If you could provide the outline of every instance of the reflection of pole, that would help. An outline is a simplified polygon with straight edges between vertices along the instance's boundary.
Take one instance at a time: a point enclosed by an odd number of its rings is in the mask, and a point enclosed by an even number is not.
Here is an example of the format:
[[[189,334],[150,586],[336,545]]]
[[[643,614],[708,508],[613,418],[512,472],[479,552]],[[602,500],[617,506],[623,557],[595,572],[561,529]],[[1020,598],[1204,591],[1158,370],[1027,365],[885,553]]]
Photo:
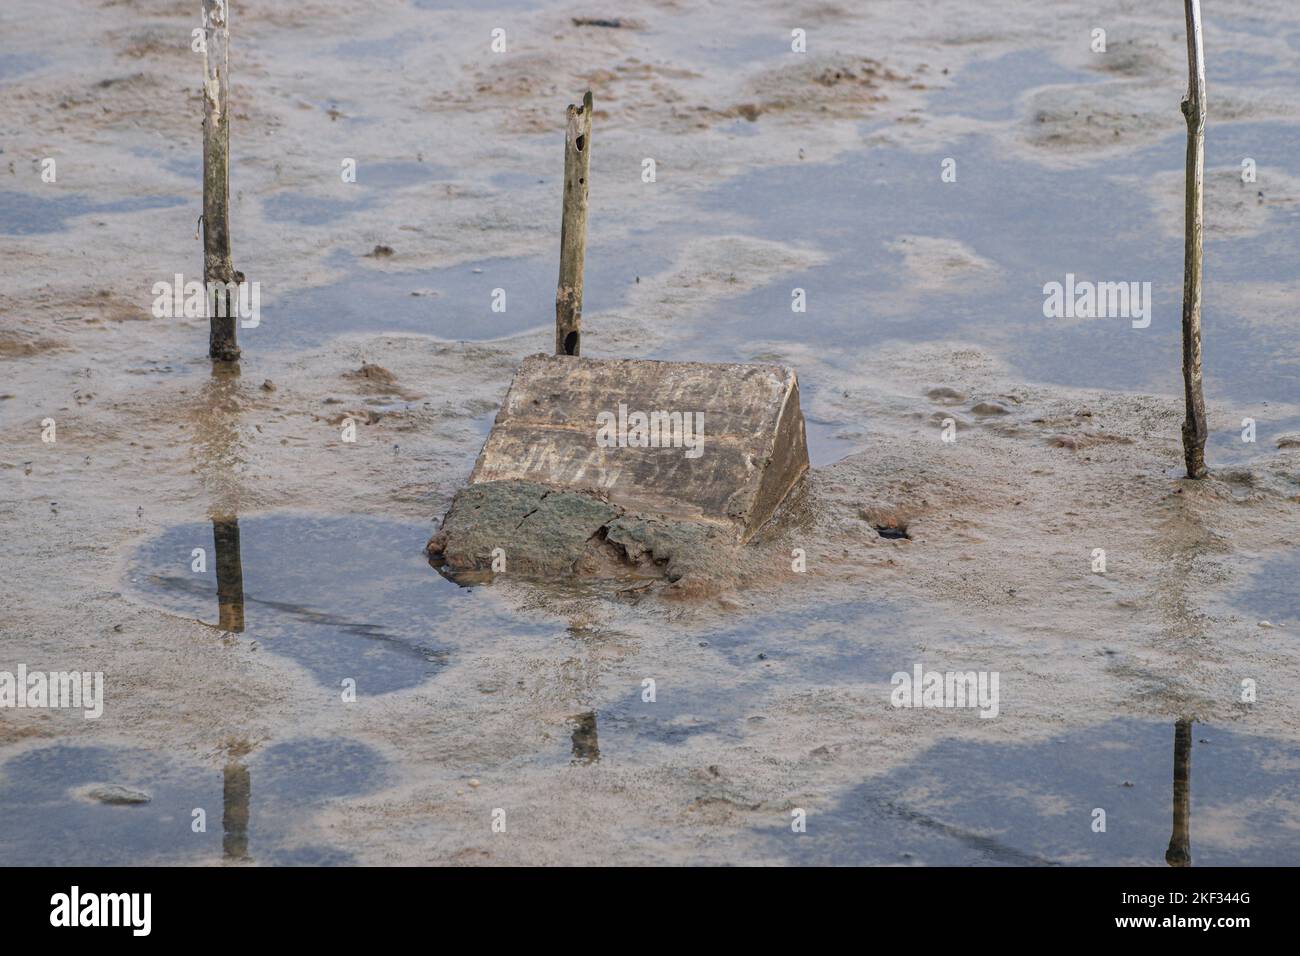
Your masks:
[[[241,764],[232,762],[224,767],[223,806],[223,857],[232,860],[246,860],[248,856],[248,831],[251,779],[249,770]]]
[[[600,757],[597,735],[597,727],[596,714],[593,710],[571,718],[575,725],[572,735],[572,762],[589,764],[598,761]]]
[[[1173,792],[1173,827],[1169,846],[1164,856],[1169,866],[1184,867],[1191,865],[1190,839],[1190,776],[1192,729],[1192,721],[1184,719],[1176,722],[1175,729]]]
[[[219,626],[222,630],[240,632],[244,631],[244,600],[239,525],[236,517],[219,518],[214,517],[212,521],[216,561],[217,591],[219,607]]]

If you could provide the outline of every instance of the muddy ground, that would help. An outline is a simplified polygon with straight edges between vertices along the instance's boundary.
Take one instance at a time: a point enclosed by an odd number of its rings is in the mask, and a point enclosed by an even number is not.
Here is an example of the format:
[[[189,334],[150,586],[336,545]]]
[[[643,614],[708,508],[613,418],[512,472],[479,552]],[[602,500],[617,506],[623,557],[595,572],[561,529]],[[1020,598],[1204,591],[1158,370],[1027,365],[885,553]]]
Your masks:
[[[1057,4],[744,4],[641,1],[619,5],[617,27],[574,26],[573,17],[610,15],[587,3],[432,10],[441,3],[234,4],[232,186],[235,266],[263,284],[263,325],[242,332],[238,374],[212,374],[205,319],[153,318],[152,284],[199,267],[199,58],[188,47],[195,3],[11,3],[0,13],[0,669],[104,671],[105,713],[0,711],[0,849],[6,862],[354,863],[1160,863],[1168,839],[1173,723],[1199,727],[1193,764],[1192,858],[1300,863],[1300,431],[1294,272],[1299,168],[1279,161],[1244,191],[1234,158],[1208,162],[1207,325],[1231,322],[1252,351],[1206,350],[1212,477],[1180,480],[1178,371],[1181,114],[1186,79],[1181,15],[1113,2],[1081,16]],[[591,290],[583,354],[782,362],[798,369],[816,466],[742,561],[713,569],[707,588],[643,590],[599,582],[511,578],[461,592],[422,563],[421,546],[464,481],[515,367],[548,346],[547,299],[513,290],[534,263],[545,285],[557,252],[563,108],[589,86],[595,94],[589,270],[616,261],[619,277]],[[827,177],[856,157],[914,157],[929,196],[945,188],[936,158],[996,152],[1041,175],[1094,177],[1096,208],[1141,208],[1131,235],[1059,223],[1097,253],[1101,278],[1130,279],[1120,242],[1166,249],[1153,276],[1164,298],[1150,338],[1122,321],[1041,317],[1042,284],[1066,270],[1021,274],[995,237],[1029,228],[1016,211],[953,235],[940,213],[890,207],[888,182],[859,217],[908,222],[874,248],[849,251],[892,285],[815,308],[844,244],[785,237],[762,209],[727,196],[747,176]],[[1231,67],[1211,86],[1210,141],[1233,130],[1292,144],[1299,128],[1300,18],[1290,3],[1216,3],[1206,60]],[[890,707],[890,676],[915,664],[1001,675],[998,717]],[[244,631],[219,628],[215,593],[184,582],[193,547],[211,547],[210,520],[241,518],[248,607]],[[852,200],[835,194],[794,203],[811,221]],[[1270,251],[1215,276],[1217,262],[1253,241]],[[1112,322],[1106,337],[1069,339],[1071,323]],[[790,288],[807,285],[813,309],[789,313]],[[143,792],[149,801],[96,799],[108,786]],[[1110,841],[1089,828],[1096,807],[1108,809]],[[506,288],[506,317],[489,312],[489,290]],[[774,317],[744,324],[770,290]],[[808,53],[790,53],[790,29],[807,30]],[[1259,442],[1243,448],[1244,417],[1258,420]],[[189,827],[193,807],[206,807],[208,836]],[[1091,29],[1108,29],[1108,52],[1089,48]],[[41,182],[41,158],[57,159],[56,183]],[[506,29],[507,53],[488,48],[493,27]],[[358,158],[358,183],[338,174],[345,157]],[[791,810],[806,809],[808,832],[790,831]],[[642,182],[643,158],[656,159],[656,182]]]

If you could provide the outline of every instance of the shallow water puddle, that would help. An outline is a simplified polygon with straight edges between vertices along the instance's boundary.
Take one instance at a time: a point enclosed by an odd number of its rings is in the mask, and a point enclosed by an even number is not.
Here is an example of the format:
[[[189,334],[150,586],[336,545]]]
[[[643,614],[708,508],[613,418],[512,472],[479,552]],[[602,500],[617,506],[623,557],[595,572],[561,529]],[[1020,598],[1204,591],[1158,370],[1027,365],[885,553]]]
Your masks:
[[[1247,589],[1238,594],[1233,605],[1257,621],[1266,621],[1274,625],[1300,626],[1300,551],[1295,551],[1267,560],[1254,574]]]
[[[15,235],[31,235],[63,231],[70,227],[66,220],[92,214],[107,215],[128,213],[150,209],[169,208],[185,204],[186,200],[180,197],[147,197],[123,199],[109,202],[95,202],[85,195],[74,193],[48,198],[12,191],[0,191],[0,233]]]
[[[897,670],[901,646],[912,644],[906,616],[885,604],[857,601],[849,603],[822,603],[790,610],[775,609],[757,618],[752,617],[720,630],[704,631],[700,636],[710,652],[743,672],[749,672],[763,681],[775,681],[785,686],[801,683],[812,686],[841,685],[851,681],[866,682],[886,681]]]
[[[993,58],[975,60],[960,70],[953,78],[951,87],[938,92],[932,98],[930,109],[938,115],[959,115],[981,120],[1003,120],[1015,118],[1020,108],[1018,101],[1020,96],[1043,86],[1092,83],[1101,82],[1102,76],[1064,67],[1045,51],[1036,49],[1022,49]]]
[[[903,767],[851,790],[829,807],[809,810],[807,833],[773,832],[768,836],[792,862],[834,865],[1165,865],[1186,852],[1192,865],[1292,865],[1300,851],[1300,833],[1293,824],[1300,806],[1293,784],[1300,762],[1300,744],[1253,736],[1240,730],[1192,724],[1179,743],[1176,721],[1117,720],[1034,744],[987,744],[950,740],[924,751]],[[1106,832],[1093,832],[1094,809],[1105,810]],[[1188,781],[1190,800],[1183,800],[1177,775]]]
[[[36,70],[46,65],[50,60],[46,57],[39,54],[23,52],[19,53],[7,53],[0,53],[0,82],[7,82],[15,78]]]
[[[1274,456],[1280,448],[1279,441],[1285,437],[1288,441],[1294,441],[1296,436],[1300,436],[1300,416],[1282,417],[1270,412],[1266,404],[1255,418],[1254,441],[1244,440],[1250,437],[1249,430],[1243,421],[1241,429],[1211,432],[1207,444],[1207,454],[1216,465],[1250,464],[1256,458]]]
[[[594,709],[571,717],[571,764],[589,764],[601,759],[615,764],[653,765],[656,759],[673,760],[672,756],[661,751],[693,743],[724,741],[739,745],[743,737],[744,701],[758,698],[762,688],[752,681],[727,685],[727,694],[735,699],[721,700],[718,688],[707,690],[673,685],[670,674],[663,691],[656,690],[654,702],[645,701],[641,687],[628,685],[625,694]]]
[[[772,703],[781,693],[832,687],[861,689],[864,683],[885,681],[907,655],[899,651],[899,640],[909,640],[901,617],[890,607],[854,602],[746,616],[722,629],[693,628],[680,634],[685,645],[672,661],[660,661],[647,669],[656,675],[652,701],[643,682],[603,679],[577,689],[581,698],[595,705],[571,717],[569,748],[558,747],[548,756],[578,765],[599,762],[652,766],[656,761],[681,759],[670,751],[687,746],[751,745],[769,720]],[[597,635],[590,638],[598,644],[604,639]]]
[[[313,840],[310,830],[311,816],[332,799],[369,793],[383,785],[387,773],[385,761],[374,749],[347,739],[302,738],[275,743],[247,755],[229,759],[222,769],[138,748],[56,744],[29,750],[0,763],[0,858],[24,865],[210,864],[222,861],[298,865],[327,865],[353,862],[348,851]],[[196,809],[203,810],[204,832],[195,832]]]
[[[536,293],[548,282],[554,286],[554,264],[542,258],[488,260],[442,269],[398,272],[385,269],[379,257],[370,265],[335,254],[330,261],[346,271],[345,277],[329,285],[301,290],[290,296],[263,305],[261,326],[247,337],[261,347],[280,348],[316,345],[336,335],[362,331],[419,333],[449,340],[481,340],[498,338],[554,322],[553,288],[549,298]],[[505,311],[493,311],[494,289],[505,289]]]
[[[396,161],[375,163],[362,163],[357,166],[355,183],[336,185],[351,195],[359,191],[361,197],[344,199],[293,192],[279,192],[261,200],[262,211],[269,221],[316,225],[338,221],[352,214],[400,198],[392,194],[403,187],[420,185],[448,178],[452,171],[446,167],[420,161]]]
[[[345,273],[344,277],[328,285],[306,289],[262,303],[262,325],[243,334],[252,347],[280,348],[316,345],[336,335],[358,332],[411,332],[456,341],[482,341],[553,326],[556,266],[554,254],[483,260],[440,269],[409,271],[385,268],[387,254],[371,254],[363,259],[335,251],[326,262]],[[619,306],[638,277],[668,268],[671,249],[663,244],[663,235],[637,233],[610,248],[589,246],[584,285],[584,307],[589,314]],[[325,213],[311,205],[306,215],[334,217],[334,200],[318,200]],[[390,247],[400,256],[400,237]],[[681,232],[665,230],[680,239]]]
[[[805,410],[805,429],[810,465],[815,468],[827,466],[859,451],[864,447],[860,430],[864,426],[859,425],[857,429],[849,429],[836,422],[820,420],[809,417]],[[809,391],[808,396],[810,400],[813,392]]]
[[[987,136],[969,136],[933,155],[877,146],[838,164],[773,167],[740,176],[706,195],[703,205],[720,213],[745,209],[751,220],[748,235],[818,248],[830,254],[828,262],[716,305],[685,333],[702,347],[701,360],[744,361],[754,341],[812,346],[829,355],[886,340],[933,341],[960,336],[1005,356],[1032,380],[1073,386],[1172,391],[1178,385],[1182,242],[1163,239],[1148,185],[1151,169],[1181,170],[1181,133],[1150,148],[1080,169],[1055,171],[1026,161]],[[1295,352],[1289,335],[1233,296],[1221,297],[1207,286],[1206,307],[1216,318],[1206,326],[1207,390],[1251,401],[1292,401],[1295,394],[1294,373],[1281,358]],[[1207,238],[1207,256],[1213,256],[1216,283],[1275,282],[1290,275],[1299,249],[1296,204],[1270,206],[1258,235]],[[1151,282],[1150,327],[1132,328],[1143,318],[1051,319],[1043,317],[1045,283],[1064,282],[1068,272],[1082,281]],[[1239,166],[1242,154],[1293,177],[1300,130],[1286,124],[1223,125],[1207,145],[1207,167]],[[957,183],[940,184],[941,161],[955,153],[960,158]],[[791,289],[806,289],[807,313],[791,313]],[[665,342],[652,357],[667,358],[675,344]]]
[[[268,651],[287,656],[307,669],[320,684],[334,691],[346,677],[355,680],[358,693],[376,694],[415,687],[447,663],[450,636],[464,628],[496,628],[499,633],[531,633],[544,627],[510,614],[488,596],[459,588],[430,569],[422,550],[429,534],[427,525],[367,517],[336,518],[299,514],[271,514],[171,527],[141,548],[128,575],[128,584],[146,600],[170,611],[246,635]],[[203,549],[203,570],[197,570],[195,549]]]

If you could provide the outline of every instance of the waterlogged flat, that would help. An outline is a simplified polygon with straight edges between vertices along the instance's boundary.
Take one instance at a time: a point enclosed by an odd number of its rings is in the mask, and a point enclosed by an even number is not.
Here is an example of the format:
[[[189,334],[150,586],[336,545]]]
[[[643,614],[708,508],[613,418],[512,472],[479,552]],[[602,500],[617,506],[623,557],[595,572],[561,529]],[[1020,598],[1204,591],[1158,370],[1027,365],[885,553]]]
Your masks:
[[[194,55],[158,37],[188,37],[193,11],[157,8],[141,28],[88,33],[48,21],[38,0],[7,0],[0,222],[20,265],[0,274],[1,667],[104,673],[104,714],[22,708],[0,715],[0,851],[7,861],[403,864],[1164,863],[1174,823],[1175,726],[1191,718],[1188,850],[1192,864],[1300,862],[1295,840],[1298,457],[1278,439],[1298,432],[1295,311],[1300,205],[1300,20],[1288,4],[1226,1],[1209,27],[1205,327],[1212,480],[1179,481],[1184,49],[1177,12],[1135,11],[1100,54],[1041,2],[1000,0],[971,15],[947,0],[928,18],[870,16],[823,4],[795,54],[787,3],[754,0],[742,25],[724,4],[673,10],[629,0],[614,26],[573,26],[562,4],[423,2],[374,11],[325,0],[316,43],[269,5],[246,6],[234,25],[231,213],[235,265],[262,285],[261,324],[240,331],[243,376],[208,379],[203,320],[153,316],[151,284],[198,268],[199,158]],[[733,553],[702,549],[717,588],[662,596],[639,580],[569,584],[565,573],[523,582],[513,550],[490,586],[459,590],[428,567],[420,549],[471,469],[520,360],[552,342],[563,115],[578,53],[596,99],[582,353],[589,357],[776,364],[798,371],[812,465],[783,525]],[[996,719],[969,708],[893,708],[890,677],[915,669],[1000,676]],[[1044,315],[1044,285],[1150,281],[1152,322]],[[241,575],[218,575],[211,513],[239,512]],[[509,48],[485,59],[484,44],[501,25]],[[58,444],[41,442],[44,417],[58,419]],[[40,180],[46,154],[58,159],[58,183]],[[357,159],[357,183],[340,181],[342,158]]]

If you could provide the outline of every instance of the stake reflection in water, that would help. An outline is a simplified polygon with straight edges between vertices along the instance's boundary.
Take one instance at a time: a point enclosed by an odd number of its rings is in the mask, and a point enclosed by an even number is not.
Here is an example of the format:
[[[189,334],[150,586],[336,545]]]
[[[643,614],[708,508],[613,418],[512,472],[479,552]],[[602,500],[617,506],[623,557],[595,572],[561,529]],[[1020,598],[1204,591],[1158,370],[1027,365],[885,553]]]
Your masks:
[[[1190,837],[1190,774],[1192,731],[1192,720],[1184,719],[1175,723],[1173,794],[1172,802],[1173,820],[1172,832],[1165,859],[1169,866],[1182,867],[1191,866]]]
[[[248,768],[237,762],[231,762],[224,767],[223,802],[223,855],[225,859],[242,861],[248,859],[248,840],[249,804],[251,789],[251,777]]]
[[[222,630],[240,632],[244,631],[244,598],[238,517],[213,517],[212,522],[216,562],[217,592],[219,608],[219,626]]]
[[[600,755],[597,736],[597,725],[596,714],[594,710],[573,716],[574,729],[572,735],[572,764],[590,764],[600,760]]]

